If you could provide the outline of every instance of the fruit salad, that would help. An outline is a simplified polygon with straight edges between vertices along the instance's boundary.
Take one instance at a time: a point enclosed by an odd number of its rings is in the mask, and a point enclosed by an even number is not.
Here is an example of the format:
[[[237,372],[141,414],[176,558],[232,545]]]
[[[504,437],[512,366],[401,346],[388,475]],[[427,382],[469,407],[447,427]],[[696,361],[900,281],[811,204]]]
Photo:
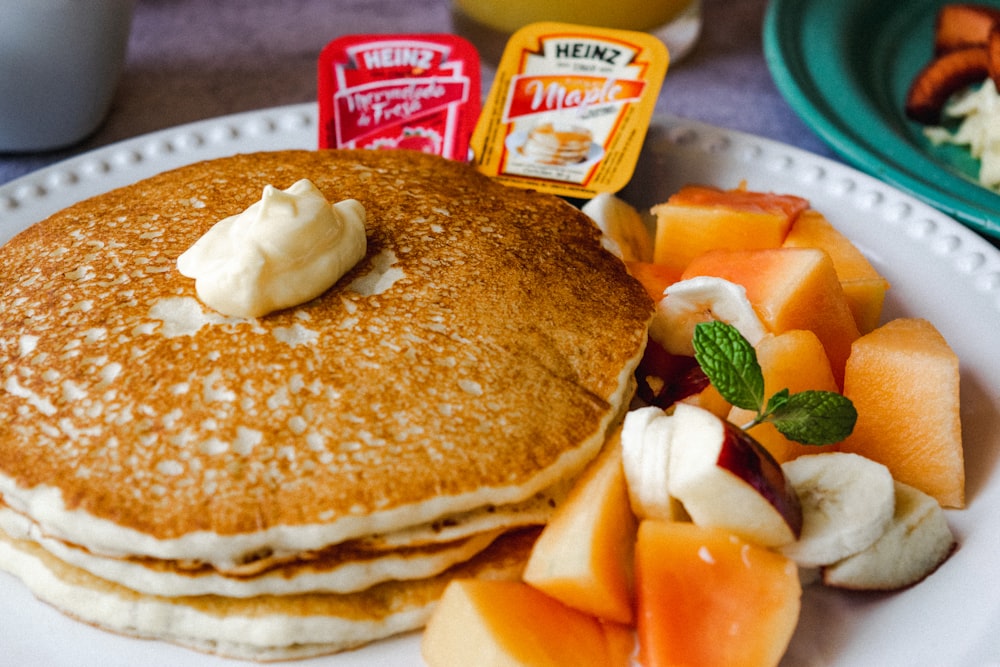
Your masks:
[[[656,233],[649,235],[638,212],[607,194],[584,207],[657,304],[645,357],[636,372],[638,398],[542,532],[519,582],[452,582],[433,615],[422,640],[422,656],[431,667],[459,664],[550,665],[778,665],[799,621],[804,586],[891,593],[920,583],[946,561],[957,545],[943,509],[965,506],[957,357],[931,322],[917,318],[882,319],[882,304],[889,284],[851,243],[803,198],[689,185],[655,208]]]

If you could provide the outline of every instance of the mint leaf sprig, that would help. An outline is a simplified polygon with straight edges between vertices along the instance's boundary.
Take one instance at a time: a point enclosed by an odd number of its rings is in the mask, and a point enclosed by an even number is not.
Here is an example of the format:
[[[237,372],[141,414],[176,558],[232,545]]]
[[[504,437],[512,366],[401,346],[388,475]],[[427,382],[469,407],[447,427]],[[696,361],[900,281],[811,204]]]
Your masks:
[[[719,321],[701,322],[695,327],[693,341],[696,361],[722,396],[732,405],[756,412],[756,417],[742,428],[747,430],[761,423],[772,423],[781,434],[793,441],[809,445],[833,444],[844,439],[852,432],[857,419],[857,413],[852,401],[838,393],[814,390],[792,393],[786,387],[765,400],[763,374],[753,347],[733,325]]]

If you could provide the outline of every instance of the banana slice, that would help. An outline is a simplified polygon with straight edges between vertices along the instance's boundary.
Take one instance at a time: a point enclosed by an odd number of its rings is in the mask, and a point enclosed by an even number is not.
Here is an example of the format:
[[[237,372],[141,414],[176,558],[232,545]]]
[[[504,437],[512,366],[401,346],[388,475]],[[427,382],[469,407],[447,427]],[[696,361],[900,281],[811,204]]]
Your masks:
[[[895,509],[895,494],[894,481],[889,471],[884,465],[855,454],[838,452],[800,456],[781,465],[782,471],[799,497],[803,522],[799,540],[781,547],[780,551],[802,567],[815,567],[829,565],[868,548],[885,533],[892,521]]]
[[[640,519],[652,519],[675,520],[681,518],[682,512],[677,501],[670,496],[668,485],[669,461],[673,422],[662,409],[655,407],[643,407],[626,414],[621,433],[622,459],[630,503],[634,514]]]
[[[635,261],[648,262],[652,260],[653,252],[653,243],[652,238],[639,212],[625,201],[610,193],[599,193],[580,209],[594,221],[605,235],[606,247],[625,261]]]
[[[896,481],[895,486],[895,514],[886,532],[870,547],[822,569],[822,582],[829,586],[858,590],[873,590],[886,591],[897,590],[918,583],[936,570],[954,551],[956,543],[942,508],[934,498],[911,486]]]
[[[656,312],[650,326],[650,336],[672,354],[692,356],[694,352],[692,341],[694,329],[698,323],[715,320],[720,320],[733,325],[754,347],[767,332],[747,297],[745,287],[724,279],[708,276],[699,276],[674,283],[665,290],[663,299],[658,302]]]

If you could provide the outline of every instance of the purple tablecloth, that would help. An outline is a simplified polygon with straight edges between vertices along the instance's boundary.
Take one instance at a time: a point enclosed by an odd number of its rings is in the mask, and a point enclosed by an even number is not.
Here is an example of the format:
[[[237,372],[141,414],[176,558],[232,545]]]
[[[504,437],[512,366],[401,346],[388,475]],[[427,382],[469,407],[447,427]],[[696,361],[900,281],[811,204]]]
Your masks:
[[[0,184],[61,160],[110,143],[179,124],[244,111],[316,100],[316,60],[321,49],[334,37],[355,33],[452,32],[453,26],[448,0],[258,0],[252,3],[239,0],[137,0],[124,73],[107,121],[92,137],[69,149],[39,154],[0,154]],[[704,0],[704,29],[699,43],[687,57],[670,68],[656,109],[727,128],[758,134],[832,157],[832,151],[794,114],[773,83],[763,56],[761,32],[766,0]],[[493,76],[492,65],[483,65],[484,92]]]

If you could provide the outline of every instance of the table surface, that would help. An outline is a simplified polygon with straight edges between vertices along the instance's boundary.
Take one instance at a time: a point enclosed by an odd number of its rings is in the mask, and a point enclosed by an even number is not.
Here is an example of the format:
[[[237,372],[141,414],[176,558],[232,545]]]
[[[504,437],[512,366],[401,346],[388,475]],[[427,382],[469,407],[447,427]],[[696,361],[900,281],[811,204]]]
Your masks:
[[[75,155],[125,139],[188,122],[262,108],[316,101],[316,64],[319,52],[330,40],[345,34],[454,31],[449,0],[230,0],[137,0],[125,66],[109,116],[95,134],[69,149],[33,154],[0,154],[0,184]],[[698,44],[682,61],[671,65],[656,110],[770,138],[836,159],[832,151],[804,124],[780,95],[765,64],[761,36],[766,0],[703,0],[704,27]],[[494,76],[493,65],[483,64],[484,92]]]

